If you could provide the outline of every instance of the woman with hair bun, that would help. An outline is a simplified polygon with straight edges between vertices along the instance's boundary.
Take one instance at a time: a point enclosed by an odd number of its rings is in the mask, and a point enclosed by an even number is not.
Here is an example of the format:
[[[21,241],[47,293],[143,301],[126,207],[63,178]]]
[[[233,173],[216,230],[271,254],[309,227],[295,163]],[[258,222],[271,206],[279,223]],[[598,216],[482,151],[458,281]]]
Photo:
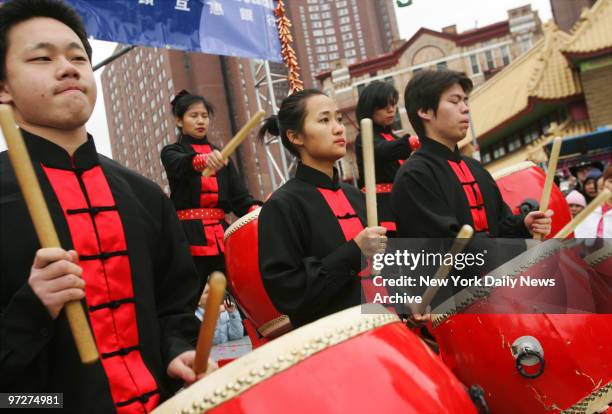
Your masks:
[[[250,195],[231,160],[223,158],[219,150],[208,141],[207,135],[214,110],[213,106],[203,97],[182,90],[171,102],[173,113],[179,133],[177,142],[164,147],[161,153],[161,160],[166,171],[174,204],[190,245],[192,255],[201,279],[201,291],[204,287],[208,276],[213,270],[225,270],[223,235],[228,225],[224,218],[226,213],[233,212],[240,217],[261,204]],[[207,167],[215,172],[208,177],[202,176],[202,171]]]
[[[395,176],[399,168],[412,152],[420,147],[419,137],[407,135],[400,139],[392,130],[398,107],[399,94],[395,87],[387,82],[373,81],[364,88],[360,94],[356,110],[358,122],[365,118],[373,119],[373,137],[375,164],[375,173],[379,223],[393,233],[397,229],[391,206],[391,191]],[[361,132],[356,137],[355,146],[359,177],[358,184],[360,188],[364,187]]]
[[[280,137],[285,148],[299,160],[295,176],[272,194],[260,211],[258,227],[259,262],[264,286],[272,301],[279,311],[288,315],[293,326],[297,327],[360,303],[362,294],[362,285],[360,275],[362,254],[368,258],[386,248],[386,229],[382,227],[365,227],[365,203],[363,195],[357,188],[341,182],[333,163],[346,154],[346,138],[341,114],[333,100],[318,90],[308,89],[292,94],[282,102],[278,115],[269,117],[260,131],[261,139],[267,133]],[[364,295],[368,296],[364,283]]]

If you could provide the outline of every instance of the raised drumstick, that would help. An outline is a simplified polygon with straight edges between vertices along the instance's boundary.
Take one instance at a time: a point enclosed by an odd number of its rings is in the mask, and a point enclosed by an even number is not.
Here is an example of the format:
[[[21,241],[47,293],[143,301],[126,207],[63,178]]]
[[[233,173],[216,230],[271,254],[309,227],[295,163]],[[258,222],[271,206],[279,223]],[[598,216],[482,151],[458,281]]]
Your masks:
[[[228,159],[242,142],[247,138],[252,129],[258,125],[265,114],[264,110],[260,110],[248,121],[221,151],[221,153],[224,159]],[[208,168],[205,168],[202,173],[203,176],[208,177],[214,172]]]
[[[40,243],[42,248],[61,247],[60,242],[50,215],[26,147],[20,132],[17,128],[11,106],[7,105],[0,105],[0,123],[7,145],[9,157]],[[87,365],[96,362],[99,357],[94,339],[80,301],[72,301],[65,304],[64,310],[82,362]]]
[[[360,123],[362,139],[363,153],[363,165],[365,188],[367,223],[367,227],[374,227],[378,225],[377,205],[376,194],[375,170],[373,140],[373,125],[372,120],[368,118],[363,118]]]
[[[196,349],[196,353],[194,365],[194,371],[198,374],[205,373],[208,367],[208,361],[212,347],[214,334],[220,311],[221,304],[225,295],[226,283],[226,279],[222,272],[216,271],[211,274],[208,282],[209,286],[209,292],[205,308],[204,317],[200,329]]]
[[[548,210],[549,202],[555,175],[561,147],[562,142],[562,138],[558,137],[554,139],[548,166],[548,168],[546,176],[545,183],[540,203],[540,211],[545,212]],[[533,237],[536,239],[542,239],[540,233]]]

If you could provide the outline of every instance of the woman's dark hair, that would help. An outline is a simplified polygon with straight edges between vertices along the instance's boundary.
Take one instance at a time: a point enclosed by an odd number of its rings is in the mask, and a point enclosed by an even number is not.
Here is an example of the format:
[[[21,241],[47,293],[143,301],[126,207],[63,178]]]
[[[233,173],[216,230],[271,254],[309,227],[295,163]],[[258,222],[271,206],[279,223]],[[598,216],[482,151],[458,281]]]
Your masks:
[[[266,119],[259,132],[260,139],[263,139],[266,133],[275,136],[280,136],[284,147],[294,156],[299,157],[299,153],[289,140],[287,135],[287,131],[293,131],[297,133],[301,133],[303,129],[305,119],[307,115],[306,106],[306,102],[310,97],[320,95],[325,95],[322,91],[315,89],[306,89],[294,93],[283,100],[279,110],[278,115],[273,115]]]
[[[371,118],[376,110],[384,108],[390,105],[397,105],[399,98],[399,94],[395,87],[389,83],[380,81],[373,81],[364,88],[360,94],[356,109],[356,114],[358,121],[360,121],[365,118]]]
[[[439,70],[423,70],[416,73],[406,86],[404,96],[404,102],[409,120],[415,131],[419,137],[425,137],[426,134],[423,121],[418,114],[419,109],[425,111],[432,109],[436,115],[439,104],[441,95],[448,89],[454,85],[459,84],[465,93],[469,94],[473,88],[473,82],[462,72],[444,69]]]
[[[62,1],[56,0],[16,0],[0,5],[0,55],[2,60],[0,64],[0,81],[6,80],[6,57],[9,47],[9,40],[8,35],[11,28],[20,23],[36,17],[45,17],[54,19],[64,24],[74,31],[81,41],[88,57],[91,63],[92,53],[92,49],[87,37],[87,34],[81,18],[75,10]]]
[[[183,89],[174,97],[170,103],[172,108],[172,112],[174,116],[182,119],[184,115],[192,104],[200,102],[203,104],[210,116],[214,116],[214,107],[203,96],[191,94],[187,90]]]

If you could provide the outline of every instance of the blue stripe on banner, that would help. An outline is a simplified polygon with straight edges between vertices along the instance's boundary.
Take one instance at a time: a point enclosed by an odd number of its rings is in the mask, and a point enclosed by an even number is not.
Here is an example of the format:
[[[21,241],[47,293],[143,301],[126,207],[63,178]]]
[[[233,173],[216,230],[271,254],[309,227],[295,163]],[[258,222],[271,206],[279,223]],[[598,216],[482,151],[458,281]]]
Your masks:
[[[280,43],[273,13],[274,0],[65,0],[83,17],[88,35],[96,39],[120,43],[207,53],[210,54],[260,59],[281,62]]]

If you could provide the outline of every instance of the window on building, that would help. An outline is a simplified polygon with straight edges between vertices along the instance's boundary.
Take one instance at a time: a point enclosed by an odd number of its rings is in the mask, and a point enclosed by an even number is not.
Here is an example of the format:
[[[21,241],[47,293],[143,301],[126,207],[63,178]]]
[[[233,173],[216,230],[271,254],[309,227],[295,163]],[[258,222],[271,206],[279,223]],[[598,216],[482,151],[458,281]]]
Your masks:
[[[485,55],[487,66],[488,69],[490,70],[495,68],[495,64],[492,51],[491,50],[487,50],[486,52],[485,50]]]
[[[323,38],[315,38],[314,40],[314,44],[317,45],[321,45],[325,44],[325,39]]]
[[[332,20],[325,20],[324,23],[324,27],[326,28],[333,27],[333,25],[334,25]]]
[[[322,53],[327,52],[327,47],[325,46],[320,46],[316,47],[316,52],[318,53]]]
[[[491,155],[488,151],[484,151],[481,155],[481,161],[483,164],[487,164],[487,163],[491,162]]]
[[[473,74],[475,75],[480,73],[480,68],[477,55],[470,55],[470,61],[472,73]]]
[[[506,150],[503,142],[496,144],[493,147],[493,159],[496,159],[501,157],[505,155],[506,154]]]
[[[332,44],[336,43],[337,40],[335,36],[331,36],[327,37],[327,42],[328,44]]]
[[[521,140],[520,135],[516,134],[512,136],[511,136],[509,140],[508,141],[508,152],[512,152],[520,148],[521,146]]]
[[[324,4],[320,6],[321,11],[326,11],[330,10],[330,4]]]
[[[319,6],[317,5],[310,5],[312,6],[308,6],[309,13],[310,12],[315,12],[319,11]]]
[[[329,56],[329,60],[332,61],[334,60],[339,59],[339,54],[337,53],[330,53]]]
[[[344,48],[353,48],[355,47],[355,43],[354,41],[350,41],[348,42],[344,42]]]
[[[336,1],[335,4],[337,8],[340,8],[348,6],[347,5],[347,1],[345,0],[341,0],[343,1]]]
[[[320,20],[320,15],[317,13],[313,13],[311,14],[310,15],[310,19],[313,20]]]
[[[348,9],[344,8],[341,8],[340,10],[339,8],[337,12],[338,16],[345,16],[349,14],[349,13]]]
[[[322,36],[323,36],[323,30],[313,30],[313,36],[317,37]]]
[[[311,27],[314,29],[318,29],[323,27],[323,26],[322,22],[318,21],[314,21],[316,22],[312,22]]]
[[[339,19],[339,23],[342,24],[346,24],[350,23],[350,17],[344,16],[346,17],[342,17]]]
[[[330,36],[328,35],[333,35],[335,34],[335,30],[332,26],[332,28],[325,29],[325,35]]]
[[[353,34],[351,33],[345,33],[343,34],[342,35],[342,40],[344,41],[348,40],[352,40],[353,38]]]
[[[331,16],[331,12],[324,12],[320,14],[323,19],[329,19],[333,16]]]
[[[328,51],[333,52],[333,51],[337,51],[338,49],[337,45],[329,45],[328,47]]]
[[[528,39],[522,39],[520,42],[521,51],[524,52],[528,51],[530,48],[532,44],[531,38],[526,38]]]
[[[505,45],[501,47],[501,51],[502,59],[504,66],[506,66],[510,64],[510,54],[508,45]]]
[[[356,56],[356,51],[353,49],[349,49],[345,50],[345,56],[348,57],[352,57]]]

